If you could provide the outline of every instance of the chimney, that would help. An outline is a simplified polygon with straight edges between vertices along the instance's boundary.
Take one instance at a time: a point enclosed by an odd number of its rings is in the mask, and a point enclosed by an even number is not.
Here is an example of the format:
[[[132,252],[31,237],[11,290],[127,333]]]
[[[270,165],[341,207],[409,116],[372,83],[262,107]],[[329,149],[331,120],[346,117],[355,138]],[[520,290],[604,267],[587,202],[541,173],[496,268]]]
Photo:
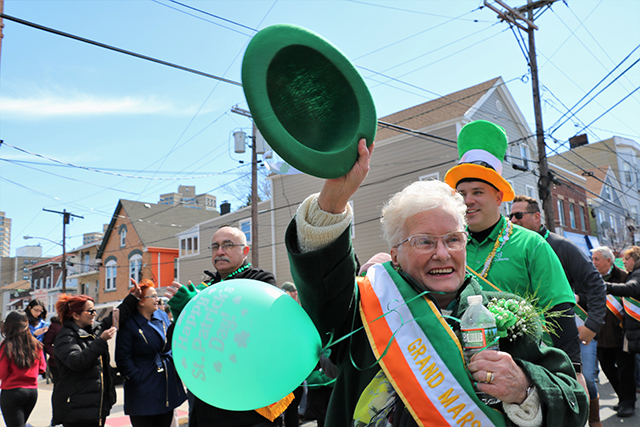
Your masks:
[[[222,215],[230,213],[230,209],[231,205],[228,201],[225,201],[220,204],[220,214]]]

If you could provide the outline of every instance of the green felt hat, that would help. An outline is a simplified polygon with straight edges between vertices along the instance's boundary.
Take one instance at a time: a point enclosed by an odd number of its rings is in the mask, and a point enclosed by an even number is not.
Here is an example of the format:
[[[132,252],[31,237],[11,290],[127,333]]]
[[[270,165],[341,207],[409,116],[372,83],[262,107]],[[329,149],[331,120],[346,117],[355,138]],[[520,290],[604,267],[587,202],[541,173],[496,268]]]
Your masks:
[[[242,78],[243,88],[254,122],[270,146],[288,163],[302,172],[325,179],[341,177],[350,170],[358,157],[357,145],[360,138],[365,138],[368,146],[372,143],[376,135],[377,121],[374,103],[370,93],[362,78],[348,59],[331,43],[314,33],[293,25],[278,24],[266,28],[257,33],[248,45],[242,64]]]
[[[449,170],[445,176],[444,181],[455,189],[462,179],[476,179],[488,182],[503,193],[503,201],[511,201],[515,196],[513,189],[509,183],[501,176],[502,170],[502,165],[508,145],[506,132],[503,128],[493,123],[482,120],[477,120],[466,125],[461,129],[457,143],[460,160],[458,165]]]

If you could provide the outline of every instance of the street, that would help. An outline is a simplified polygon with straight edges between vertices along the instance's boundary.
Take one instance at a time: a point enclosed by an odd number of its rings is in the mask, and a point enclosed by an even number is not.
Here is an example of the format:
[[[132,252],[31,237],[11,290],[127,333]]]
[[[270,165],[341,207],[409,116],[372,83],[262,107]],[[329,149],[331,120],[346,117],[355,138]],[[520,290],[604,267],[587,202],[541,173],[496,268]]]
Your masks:
[[[611,407],[617,403],[617,398],[606,378],[602,372],[600,372],[600,382],[599,387],[601,409],[600,412],[602,423],[604,427],[624,426],[636,426],[640,425],[640,418],[637,408],[635,416],[628,418],[618,418],[615,412]],[[29,419],[29,423],[34,427],[46,427],[50,425],[51,413],[51,402],[52,384],[47,384],[43,379],[40,383],[38,399],[36,406]],[[116,387],[118,397],[118,401],[112,409],[111,414],[107,419],[106,425],[110,427],[123,427],[130,426],[129,418],[123,413],[123,390],[122,386]],[[178,414],[181,426],[188,427],[188,406],[186,402],[178,409]],[[302,427],[314,427],[318,424],[314,421],[303,423]],[[4,420],[0,420],[0,427],[6,427]]]

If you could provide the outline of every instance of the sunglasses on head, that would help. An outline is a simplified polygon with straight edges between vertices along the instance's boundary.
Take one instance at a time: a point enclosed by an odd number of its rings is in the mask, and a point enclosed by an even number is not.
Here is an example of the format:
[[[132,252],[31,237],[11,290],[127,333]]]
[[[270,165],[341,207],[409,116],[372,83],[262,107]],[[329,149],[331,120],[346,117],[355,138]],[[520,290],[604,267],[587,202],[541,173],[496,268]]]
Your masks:
[[[521,220],[524,216],[526,214],[533,214],[537,212],[512,212],[511,214],[510,212],[509,218],[512,219],[515,217],[517,220]]]

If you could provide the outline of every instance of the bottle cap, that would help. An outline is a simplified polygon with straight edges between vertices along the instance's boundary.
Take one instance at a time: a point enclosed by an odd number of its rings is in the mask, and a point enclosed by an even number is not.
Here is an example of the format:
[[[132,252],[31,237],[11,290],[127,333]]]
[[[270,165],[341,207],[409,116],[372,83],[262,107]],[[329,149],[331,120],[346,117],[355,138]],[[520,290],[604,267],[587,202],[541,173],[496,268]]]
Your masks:
[[[467,297],[467,301],[469,305],[474,305],[483,303],[482,302],[482,295],[471,295]]]

